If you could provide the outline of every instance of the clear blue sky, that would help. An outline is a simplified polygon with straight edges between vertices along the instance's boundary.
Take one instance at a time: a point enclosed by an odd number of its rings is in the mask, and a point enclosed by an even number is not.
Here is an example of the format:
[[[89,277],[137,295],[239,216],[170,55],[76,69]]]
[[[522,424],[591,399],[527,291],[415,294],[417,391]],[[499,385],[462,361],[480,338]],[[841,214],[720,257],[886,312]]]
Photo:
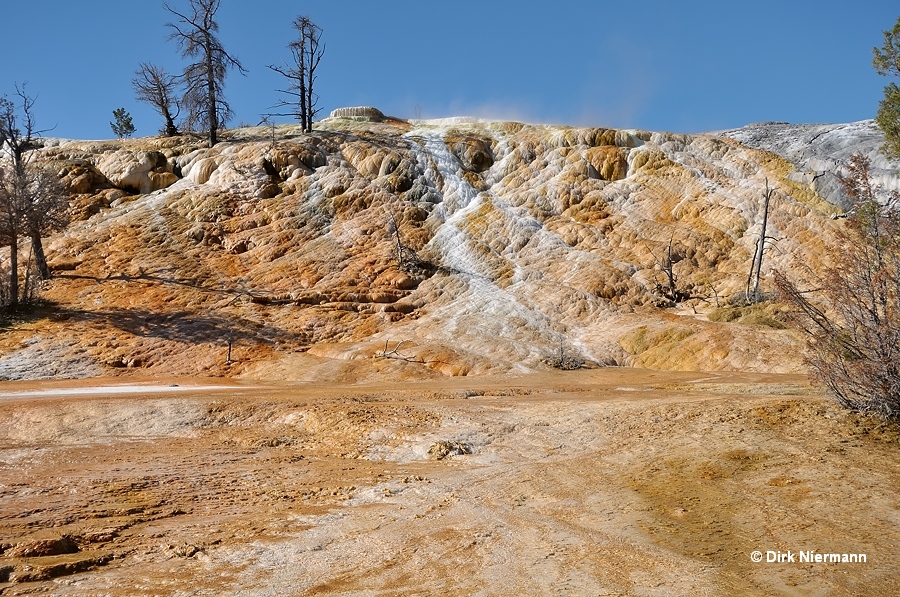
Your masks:
[[[882,30],[890,29],[900,14],[897,0],[646,0],[639,2],[600,0],[559,0],[547,3],[518,0],[382,0],[252,0],[223,0],[218,16],[222,43],[250,71],[246,77],[230,71],[225,89],[236,116],[232,124],[256,124],[277,100],[282,80],[265,65],[287,60],[292,18],[305,13],[324,29],[326,48],[317,85],[323,115],[340,106],[372,105],[393,116],[412,117],[419,111],[425,118],[465,115],[516,119],[522,121],[698,133],[767,120],[794,122],[848,122],[874,117],[886,78],[878,77],[871,67],[872,47],[883,44]],[[161,0],[3,0],[3,33],[0,92],[11,95],[14,83],[28,82],[28,93],[39,95],[35,108],[40,128],[56,127],[50,135],[74,138],[110,138],[111,110],[124,106],[134,117],[138,136],[155,134],[161,122],[150,108],[135,101],[130,81],[139,62],[150,61],[177,72],[184,64],[164,25],[174,17],[164,11]],[[185,7],[188,0],[171,0],[172,6]]]

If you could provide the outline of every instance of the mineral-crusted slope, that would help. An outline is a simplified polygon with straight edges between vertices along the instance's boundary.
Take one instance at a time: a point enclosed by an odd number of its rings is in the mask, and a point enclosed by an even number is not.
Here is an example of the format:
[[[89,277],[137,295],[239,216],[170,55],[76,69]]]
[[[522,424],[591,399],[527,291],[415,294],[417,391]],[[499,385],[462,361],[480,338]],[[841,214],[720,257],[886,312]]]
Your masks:
[[[711,321],[704,315],[744,289],[760,227],[763,189],[775,188],[767,233],[778,241],[766,254],[764,271],[822,265],[841,221],[831,217],[841,209],[822,198],[819,184],[789,150],[786,157],[738,143],[749,134],[697,135],[459,120],[407,122],[385,119],[330,118],[305,135],[295,126],[235,130],[211,150],[189,138],[49,143],[36,158],[57,169],[72,192],[78,222],[45,244],[57,276],[43,291],[51,306],[34,320],[7,330],[0,341],[4,364],[15,363],[16,354],[47,354],[82,365],[88,358],[102,367],[141,369],[157,374],[248,375],[296,379],[333,376],[470,374],[546,367],[565,354],[592,364],[625,364],[668,369],[733,369],[793,371],[801,367],[799,339],[777,326]]]

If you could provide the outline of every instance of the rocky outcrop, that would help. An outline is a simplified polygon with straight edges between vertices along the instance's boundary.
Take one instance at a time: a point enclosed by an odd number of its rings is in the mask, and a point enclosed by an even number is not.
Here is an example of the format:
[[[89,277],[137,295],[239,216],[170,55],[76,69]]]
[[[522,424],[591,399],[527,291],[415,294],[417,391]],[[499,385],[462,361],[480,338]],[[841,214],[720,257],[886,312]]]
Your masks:
[[[78,160],[66,164],[59,170],[58,175],[65,188],[72,194],[87,194],[111,187],[111,184],[105,176],[91,164],[85,160]]]
[[[869,158],[875,180],[887,191],[900,189],[900,163],[888,160],[880,151],[884,141],[883,133],[878,129],[872,119],[848,124],[816,124],[798,125],[776,122],[767,122],[752,124],[739,129],[724,131],[718,134],[734,139],[747,146],[771,152],[788,159],[793,165],[796,171],[790,174],[791,179],[807,186],[830,202],[847,210],[854,202],[845,194],[839,178],[848,173],[846,166],[851,156],[858,153]]]
[[[76,553],[80,551],[78,546],[74,540],[69,536],[65,535],[59,538],[38,540],[20,543],[3,553],[4,557],[13,558],[38,558],[56,555]]]
[[[627,175],[628,170],[627,157],[628,153],[625,149],[609,145],[597,147],[592,147],[586,151],[586,158],[592,168],[591,173],[592,177],[607,181],[615,181],[624,179]]]
[[[119,150],[100,155],[96,167],[115,187],[135,193],[146,194],[169,186],[179,179],[172,171],[172,168],[167,159],[162,153],[154,151]]]
[[[454,133],[447,136],[444,141],[451,152],[458,159],[465,170],[477,173],[481,173],[491,168],[495,162],[489,139],[468,135]]]
[[[267,152],[264,158],[271,166],[273,174],[284,180],[296,179],[310,174],[316,169],[325,165],[327,161],[327,154],[322,148],[313,142],[292,145],[288,146],[274,147]]]

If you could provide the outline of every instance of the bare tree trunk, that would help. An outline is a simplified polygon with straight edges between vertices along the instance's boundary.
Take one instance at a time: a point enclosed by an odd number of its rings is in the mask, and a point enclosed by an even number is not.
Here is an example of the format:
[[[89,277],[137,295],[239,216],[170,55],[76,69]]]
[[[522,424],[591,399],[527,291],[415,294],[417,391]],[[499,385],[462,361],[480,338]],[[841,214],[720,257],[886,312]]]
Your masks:
[[[301,127],[304,132],[308,132],[310,128],[309,115],[308,117],[306,87],[304,58],[301,56],[300,60],[301,66],[299,84],[300,107],[301,119]]]
[[[758,297],[763,255],[765,249],[767,222],[771,196],[773,191],[768,187],[768,179],[766,179],[766,188],[764,196],[764,204],[763,217],[760,235],[756,247],[748,279],[746,293],[746,298],[747,302],[756,302]]]
[[[170,137],[176,136],[179,134],[178,129],[174,121],[174,119],[171,115],[170,111],[165,110],[163,115],[166,122],[165,127],[165,136]]]
[[[674,273],[674,266],[672,252],[672,239],[670,238],[667,251],[667,261],[665,269],[665,274],[666,272],[668,282],[670,295],[673,301],[677,301],[678,297],[678,293],[676,285],[676,281]]]
[[[304,46],[306,50],[306,62],[303,71],[305,79],[302,84],[305,95],[305,105],[302,110],[305,114],[304,132],[311,132],[314,119],[318,111],[315,107],[316,103],[316,97],[314,91],[314,85],[316,78],[316,70],[324,52],[324,48],[320,48],[322,29],[316,25],[307,17],[301,17],[302,27],[301,36],[305,39]]]
[[[305,118],[306,122],[304,126],[307,133],[311,132],[314,114],[313,113],[313,105],[314,105],[312,84],[310,80],[306,87],[306,96],[307,94],[305,112],[306,114]]]
[[[217,108],[216,85],[214,73],[213,56],[213,49],[207,35],[206,58],[206,69],[208,96],[209,100],[208,113],[209,139],[210,148],[217,144],[217,130],[218,126],[217,117]]]
[[[14,234],[10,244],[10,256],[9,303],[8,307],[10,311],[16,311],[19,301],[18,261],[18,239]]]
[[[44,252],[40,235],[32,235],[31,237],[32,253],[37,271],[41,280],[47,280],[52,277],[52,273],[47,263],[46,257]]]
[[[29,303],[32,297],[31,288],[32,282],[31,277],[32,267],[32,263],[34,255],[32,250],[29,255],[29,257],[26,263],[24,282],[23,281],[21,303]]]

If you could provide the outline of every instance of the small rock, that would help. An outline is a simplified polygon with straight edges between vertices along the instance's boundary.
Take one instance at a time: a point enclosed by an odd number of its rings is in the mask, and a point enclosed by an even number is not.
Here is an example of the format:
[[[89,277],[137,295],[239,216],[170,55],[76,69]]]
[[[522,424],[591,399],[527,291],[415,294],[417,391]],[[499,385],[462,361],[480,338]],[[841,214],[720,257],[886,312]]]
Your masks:
[[[202,548],[192,544],[185,543],[171,547],[171,551],[175,556],[189,558],[203,551]]]
[[[40,540],[23,543],[18,544],[3,554],[9,558],[41,557],[75,553],[79,552],[78,546],[69,535],[65,535],[59,538]]]
[[[437,460],[442,460],[452,456],[470,454],[472,453],[472,446],[458,441],[448,441],[442,440],[433,444],[429,449],[429,454]]]

